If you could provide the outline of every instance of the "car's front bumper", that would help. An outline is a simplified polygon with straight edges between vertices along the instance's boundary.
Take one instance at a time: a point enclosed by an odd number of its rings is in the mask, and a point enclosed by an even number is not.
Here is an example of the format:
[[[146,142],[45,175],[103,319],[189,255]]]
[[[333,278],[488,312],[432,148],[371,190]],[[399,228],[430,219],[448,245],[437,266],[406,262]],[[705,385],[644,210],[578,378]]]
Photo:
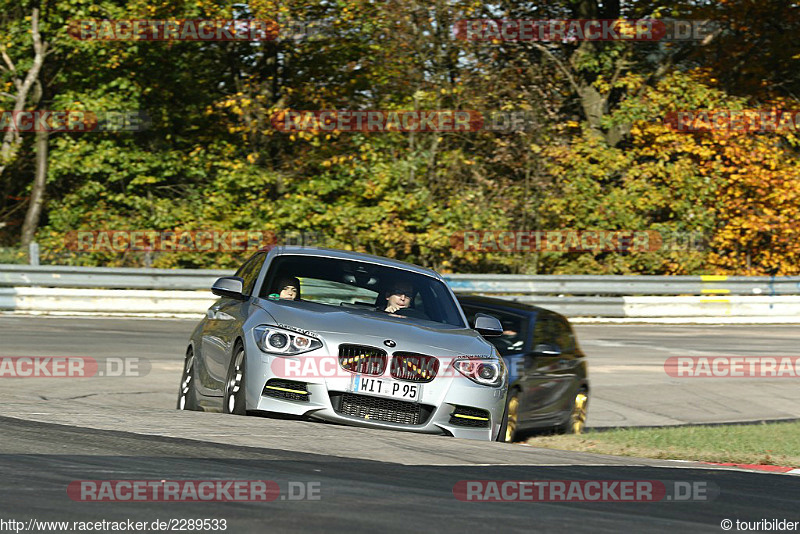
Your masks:
[[[416,404],[412,402],[393,400],[386,397],[352,392],[352,374],[340,368],[324,375],[312,373],[288,377],[275,370],[283,368],[280,361],[290,357],[267,354],[260,350],[252,338],[246,343],[247,365],[247,409],[296,415],[349,425],[452,436],[469,439],[492,440],[496,438],[501,425],[505,407],[507,383],[497,388],[474,383],[451,368],[442,368],[432,382],[422,383],[422,393],[418,402],[420,414],[418,424],[390,422],[394,417],[393,407],[398,406],[402,411],[413,410]],[[305,400],[295,400],[264,395],[266,386],[270,379],[288,379],[305,385],[306,395],[301,395]],[[346,393],[350,409],[342,410],[342,397]],[[352,410],[354,403],[363,405],[363,409]],[[318,349],[320,355],[328,353],[327,349]]]

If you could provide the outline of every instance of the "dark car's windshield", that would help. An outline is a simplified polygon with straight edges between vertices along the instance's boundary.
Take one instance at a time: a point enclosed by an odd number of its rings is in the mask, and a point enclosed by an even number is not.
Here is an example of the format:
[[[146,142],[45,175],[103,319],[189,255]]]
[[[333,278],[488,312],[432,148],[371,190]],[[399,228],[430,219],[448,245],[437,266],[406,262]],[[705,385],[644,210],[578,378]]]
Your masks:
[[[311,302],[332,306],[363,310],[374,313],[387,313],[410,320],[425,320],[465,328],[456,303],[444,283],[432,277],[405,270],[359,261],[303,255],[283,255],[273,259],[259,295],[263,299],[282,300],[281,293],[286,285],[299,284],[295,298],[299,301]]]
[[[524,346],[528,330],[527,326],[529,319],[524,316],[491,308],[484,308],[468,304],[462,304],[462,308],[467,317],[469,324],[474,324],[475,317],[477,313],[484,313],[495,317],[500,321],[503,328],[503,335],[488,337],[486,339],[496,347],[501,355],[505,356],[523,351]]]

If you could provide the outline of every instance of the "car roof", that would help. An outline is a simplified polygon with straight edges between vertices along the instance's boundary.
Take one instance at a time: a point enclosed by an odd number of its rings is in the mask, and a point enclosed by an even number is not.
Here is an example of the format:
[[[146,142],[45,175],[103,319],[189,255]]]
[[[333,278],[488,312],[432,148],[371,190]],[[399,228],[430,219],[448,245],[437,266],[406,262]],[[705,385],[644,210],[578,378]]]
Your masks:
[[[478,306],[482,306],[516,312],[521,312],[532,315],[544,312],[559,315],[558,313],[541,307],[516,301],[477,295],[465,295],[457,294],[456,296],[460,303],[465,304],[470,304]]]
[[[401,269],[428,276],[444,281],[443,277],[435,271],[406,262],[364,253],[319,247],[299,246],[279,246],[271,249],[277,255],[301,255],[349,260],[367,262],[393,268]]]

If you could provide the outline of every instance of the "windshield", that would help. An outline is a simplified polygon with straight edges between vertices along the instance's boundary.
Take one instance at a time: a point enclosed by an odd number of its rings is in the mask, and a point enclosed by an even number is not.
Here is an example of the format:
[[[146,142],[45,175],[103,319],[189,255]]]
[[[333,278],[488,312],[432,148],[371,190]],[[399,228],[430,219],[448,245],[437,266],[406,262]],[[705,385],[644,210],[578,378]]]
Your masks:
[[[500,354],[504,356],[522,352],[524,348],[525,341],[527,337],[527,324],[529,319],[523,316],[512,313],[491,308],[485,308],[465,303],[462,308],[467,318],[469,324],[474,324],[475,316],[479,313],[487,314],[497,318],[501,323],[503,330],[502,335],[498,336],[487,337],[486,339],[496,347]]]
[[[283,255],[273,260],[259,296],[273,300],[287,299],[302,302],[310,302],[342,308],[358,309],[374,313],[386,314],[414,321],[429,321],[465,328],[464,324],[455,301],[444,283],[432,277],[400,269],[359,261],[301,255]]]

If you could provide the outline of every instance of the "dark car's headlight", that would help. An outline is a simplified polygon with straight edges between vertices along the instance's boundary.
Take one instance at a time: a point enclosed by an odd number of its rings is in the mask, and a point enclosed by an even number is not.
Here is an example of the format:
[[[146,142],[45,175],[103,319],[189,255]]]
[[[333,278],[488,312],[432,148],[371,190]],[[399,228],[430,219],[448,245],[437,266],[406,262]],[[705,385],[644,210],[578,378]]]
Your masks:
[[[465,357],[454,360],[453,365],[456,370],[474,382],[483,385],[495,387],[501,386],[504,382],[507,371],[502,358],[483,358]]]
[[[322,347],[321,341],[313,337],[270,325],[263,325],[253,328],[258,346],[262,351],[274,354],[281,354],[292,355],[310,351]]]

